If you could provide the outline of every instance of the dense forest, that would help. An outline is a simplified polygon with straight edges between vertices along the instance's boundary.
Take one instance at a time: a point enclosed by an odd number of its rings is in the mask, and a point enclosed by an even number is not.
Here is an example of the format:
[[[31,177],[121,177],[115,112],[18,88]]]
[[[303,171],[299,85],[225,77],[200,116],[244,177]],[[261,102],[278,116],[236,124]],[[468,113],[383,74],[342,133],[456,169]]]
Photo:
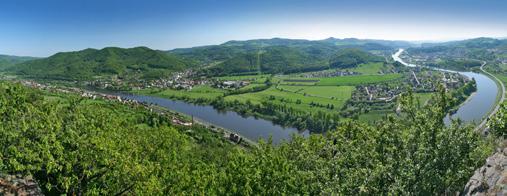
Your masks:
[[[4,55],[0,55],[0,71],[2,71],[6,69],[8,69],[16,65],[27,61],[37,59],[34,57],[30,57],[14,56]]]
[[[316,134],[306,138],[295,135],[292,140],[275,146],[261,140],[258,147],[246,148],[236,146],[200,126],[180,127],[172,125],[167,118],[139,107],[100,100],[85,99],[76,95],[46,92],[32,89],[16,84],[1,82],[0,87],[0,167],[0,173],[32,175],[37,179],[46,193],[51,194],[162,194],[166,195],[183,194],[267,194],[271,195],[290,194],[357,194],[430,195],[453,194],[461,189],[476,168],[492,150],[491,144],[477,133],[472,126],[465,126],[455,122],[449,126],[444,126],[443,119],[448,102],[443,91],[435,99],[437,103],[420,108],[409,91],[400,100],[406,119],[391,117],[372,125],[351,121],[344,122],[324,135]]]
[[[175,71],[180,71],[193,65],[191,61],[185,60],[178,56],[157,51],[144,47],[131,48],[127,49],[112,47],[99,50],[93,49],[86,49],[81,51],[71,52],[61,52],[47,58],[28,61],[11,68],[10,71],[23,76],[29,77],[53,79],[64,80],[91,80],[98,77],[116,75],[120,77],[138,76],[138,78],[158,78],[166,76]]]

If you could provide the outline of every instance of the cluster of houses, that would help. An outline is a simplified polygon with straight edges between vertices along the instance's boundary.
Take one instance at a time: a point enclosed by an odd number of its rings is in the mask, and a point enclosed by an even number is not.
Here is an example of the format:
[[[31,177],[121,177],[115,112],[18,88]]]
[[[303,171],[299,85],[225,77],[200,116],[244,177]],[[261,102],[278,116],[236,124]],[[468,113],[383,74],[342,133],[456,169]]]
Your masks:
[[[250,84],[250,81],[244,80],[239,80],[237,81],[215,81],[213,85],[212,86],[217,88],[226,89],[237,89],[246,86]]]
[[[417,70],[411,71],[407,80],[408,84],[413,88],[414,92],[435,92],[439,83],[440,83],[448,90],[452,89],[456,89],[462,86],[469,81],[469,79],[457,73],[425,71],[424,72]],[[397,85],[390,85],[386,83],[381,84],[373,84],[357,86],[355,90],[352,95],[352,100],[358,102],[356,101],[373,102],[388,102],[392,101],[400,94],[404,91],[401,86]]]
[[[447,73],[443,72],[442,83],[446,89],[454,89],[458,88],[462,86],[466,83],[470,81],[469,80],[468,78],[456,73]]]
[[[401,93],[402,93],[402,89],[398,86],[394,87],[391,87],[387,84],[372,84],[370,85],[365,85],[357,86],[355,91],[352,94],[351,100],[355,101],[376,102],[389,102],[393,100]]]
[[[360,73],[346,70],[323,70],[325,71],[310,72],[301,74],[301,77],[308,78],[313,78],[326,77],[330,77],[347,76],[356,75],[360,75]]]
[[[137,90],[149,88],[162,88],[185,89],[190,90],[193,86],[198,85],[207,84],[208,82],[207,80],[189,79],[192,74],[194,74],[192,70],[186,70],[186,71],[174,73],[172,76],[166,78],[162,78],[154,80],[145,80],[141,79],[131,80],[122,80],[115,77],[108,79],[98,79],[87,84],[96,88],[103,89],[120,89],[124,87],[127,87],[134,90]]]

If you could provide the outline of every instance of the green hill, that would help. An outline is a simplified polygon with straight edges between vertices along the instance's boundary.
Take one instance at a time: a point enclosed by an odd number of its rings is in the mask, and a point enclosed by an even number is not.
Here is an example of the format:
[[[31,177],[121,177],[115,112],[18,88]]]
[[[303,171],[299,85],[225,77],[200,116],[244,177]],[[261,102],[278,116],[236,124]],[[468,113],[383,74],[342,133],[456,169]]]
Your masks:
[[[329,68],[327,61],[332,55],[333,50],[327,51],[316,47],[314,48],[294,48],[286,46],[270,46],[257,51],[248,52],[244,53],[240,53],[229,59],[217,64],[217,65],[207,69],[209,75],[222,75],[258,72],[265,73],[287,73],[320,70]]]
[[[17,64],[22,63],[27,61],[37,59],[34,57],[16,56],[4,55],[0,55],[0,71],[11,68],[12,67]]]
[[[393,44],[388,44],[384,45],[381,43],[390,43],[371,40],[345,39],[341,40],[332,38],[323,40],[312,41],[308,40],[288,39],[275,38],[271,39],[262,39],[242,41],[230,41],[220,45],[207,46],[183,49],[176,49],[167,52],[170,54],[175,54],[197,61],[205,67],[202,74],[209,75],[231,75],[255,73],[288,73],[308,71],[315,71],[329,68],[331,61],[336,62],[343,58],[348,55],[354,56],[347,59],[342,59],[346,63],[351,60],[357,61],[357,63],[348,62],[352,66],[362,63],[380,59],[379,57],[374,58],[368,51],[374,51],[381,54],[390,54],[396,49]],[[344,54],[340,57],[341,51],[348,51],[348,54]]]
[[[340,51],[335,55],[333,56],[329,62],[330,67],[335,68],[351,68],[355,67],[360,64],[364,63],[373,62],[382,62],[384,58],[377,56],[373,55],[367,52],[358,49],[354,49],[353,48],[349,49],[345,49]]]
[[[270,39],[260,39],[241,41],[229,41],[222,44],[189,48],[184,48],[167,51],[168,53],[180,55],[184,57],[197,60],[203,63],[210,64],[234,58],[238,55],[261,50],[273,47],[285,47],[305,51],[319,51],[331,54],[345,48],[359,48],[368,51],[391,51],[400,48],[407,48],[413,45],[407,42],[399,41],[375,40],[368,40],[349,38],[345,39],[327,38],[329,39],[311,41],[313,40],[293,39],[274,38]]]
[[[193,64],[173,54],[169,54],[144,47],[139,47],[126,49],[113,47],[109,47],[100,50],[92,49],[87,49],[75,52],[65,52],[59,53],[47,58],[34,60],[23,63],[9,70],[27,77],[68,80],[87,80],[102,76],[110,76],[115,75],[123,77],[156,78],[170,74],[172,72],[182,70]]]
[[[349,68],[354,67],[362,63],[375,62],[379,62],[384,61],[382,57],[376,56],[363,50],[350,48],[335,50],[326,50],[316,47],[302,48],[293,48],[285,46],[271,46],[255,52],[250,52],[239,54],[232,58],[224,61],[206,70],[209,75],[247,74],[252,73],[269,73],[273,74],[280,73],[289,73],[324,70],[330,68]]]

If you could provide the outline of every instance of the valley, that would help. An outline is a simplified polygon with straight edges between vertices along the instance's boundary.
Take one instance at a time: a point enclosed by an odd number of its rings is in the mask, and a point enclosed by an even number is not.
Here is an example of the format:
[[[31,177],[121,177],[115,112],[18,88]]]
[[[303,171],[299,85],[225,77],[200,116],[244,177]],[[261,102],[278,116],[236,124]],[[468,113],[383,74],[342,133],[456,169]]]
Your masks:
[[[456,182],[448,183],[442,182],[442,186],[459,190],[469,175],[459,176],[437,169],[435,165],[463,162],[455,171],[472,172],[491,151],[493,144],[482,138],[476,129],[496,135],[501,134],[503,124],[495,124],[486,120],[503,118],[504,106],[489,114],[497,104],[499,92],[494,80],[480,73],[445,70],[431,66],[416,66],[412,56],[394,47],[386,46],[366,49],[354,40],[346,40],[350,46],[322,41],[281,40],[273,39],[228,43],[223,46],[206,46],[228,51],[226,56],[199,48],[162,52],[144,48],[124,49],[118,48],[61,53],[47,58],[23,62],[6,69],[2,75],[2,101],[6,103],[15,100],[23,105],[8,104],[11,112],[33,107],[37,115],[49,110],[50,116],[28,117],[26,112],[12,114],[23,116],[3,120],[9,127],[16,126],[16,119],[44,119],[55,123],[52,134],[60,135],[72,130],[67,124],[86,130],[102,129],[96,136],[87,136],[88,131],[73,133],[85,143],[93,143],[94,146],[75,147],[66,145],[59,147],[80,154],[86,160],[96,155],[83,153],[90,148],[102,158],[112,156],[110,160],[127,168],[143,168],[139,171],[115,169],[106,159],[104,165],[63,175],[64,168],[46,172],[29,166],[36,160],[28,154],[22,158],[30,161],[21,166],[26,169],[16,169],[16,162],[5,165],[12,171],[34,172],[38,175],[86,176],[88,172],[100,173],[105,167],[127,176],[128,180],[137,185],[130,190],[137,193],[153,192],[158,183],[171,182],[171,188],[163,192],[181,192],[180,188],[187,186],[201,187],[215,180],[219,182],[213,192],[223,194],[228,184],[253,173],[245,168],[254,168],[266,175],[277,163],[263,162],[263,156],[275,157],[290,167],[285,169],[273,168],[279,175],[292,176],[295,184],[303,183],[302,178],[318,183],[303,190],[321,193],[321,186],[338,179],[305,176],[304,172],[327,171],[325,177],[335,173],[326,169],[338,161],[347,164],[369,163],[356,170],[343,165],[338,166],[348,180],[363,180],[363,175],[355,176],[361,169],[378,170],[385,166],[394,168],[400,164],[409,167],[417,167],[414,163],[405,161],[415,159],[429,167],[425,171],[435,172],[444,179],[454,178]],[[183,170],[173,176],[157,177],[155,185],[147,182],[150,175],[133,179],[130,175],[136,172],[150,172],[162,175],[195,161],[201,162],[198,167]],[[334,50],[316,60],[318,64],[306,70],[304,48],[323,47]],[[341,183],[342,186],[328,186],[330,192],[358,192],[356,183]],[[412,174],[390,173],[410,183],[432,186],[434,178],[410,181]],[[263,177],[249,176],[258,180],[255,191],[270,190],[272,183]],[[106,172],[96,183],[107,182],[119,187],[126,186],[114,181],[113,173]],[[38,154],[59,144],[40,147],[39,140],[37,146],[18,144]],[[39,182],[65,189],[65,180],[47,179]],[[81,162],[74,158],[72,162],[60,160],[56,164],[70,164],[78,168],[94,162]],[[87,191],[95,190],[111,193],[120,189],[87,187]],[[151,157],[150,162],[137,158],[124,158],[128,154],[138,157],[144,154]],[[195,176],[195,172],[211,173],[214,177],[206,179]],[[250,51],[263,50],[255,58],[243,56]],[[149,148],[133,152],[130,144],[137,144]],[[192,183],[171,181],[189,175]],[[45,160],[55,156],[67,156],[55,152],[40,157]],[[159,162],[176,167],[145,167]],[[451,146],[466,146],[475,145],[465,152]],[[428,153],[437,143],[445,148]],[[263,61],[264,55],[270,59],[274,58],[280,62]],[[436,163],[418,155],[435,157]],[[426,188],[430,192],[440,192],[444,189]],[[29,72],[34,67],[47,73]],[[262,48],[271,44],[275,45],[276,50]],[[44,128],[32,127],[28,129],[45,132]],[[235,61],[235,67],[231,69],[229,61]],[[65,114],[65,118],[57,117],[56,113]],[[70,187],[84,182],[77,180]],[[160,60],[144,61],[146,57]],[[292,192],[285,186],[282,192]],[[382,178],[383,173],[371,174]],[[66,139],[59,136],[54,142]],[[170,60],[163,56],[168,52]],[[7,136],[15,139],[23,136]],[[332,156],[338,152],[344,156]],[[66,65],[70,61],[79,63]],[[106,153],[99,149],[110,149]],[[443,158],[440,153],[450,155]],[[244,173],[231,174],[239,170]],[[119,139],[128,136],[130,140]],[[48,188],[43,192],[52,193]]]

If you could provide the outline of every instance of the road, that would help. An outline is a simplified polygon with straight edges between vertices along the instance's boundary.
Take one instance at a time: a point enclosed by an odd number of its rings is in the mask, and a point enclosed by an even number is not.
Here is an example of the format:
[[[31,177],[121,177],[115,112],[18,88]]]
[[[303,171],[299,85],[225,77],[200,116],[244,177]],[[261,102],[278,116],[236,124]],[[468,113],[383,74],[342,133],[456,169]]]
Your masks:
[[[483,60],[482,66],[481,64],[480,70],[491,77],[492,78],[497,81],[498,84],[500,84],[501,89],[501,96],[499,100],[493,111],[489,114],[488,118],[483,119],[483,120],[476,128],[476,130],[486,129],[484,129],[487,122],[491,117],[497,113],[500,108],[501,104],[504,102],[505,98],[505,87],[502,81],[492,74],[484,69],[484,66],[488,63],[484,61]]]

